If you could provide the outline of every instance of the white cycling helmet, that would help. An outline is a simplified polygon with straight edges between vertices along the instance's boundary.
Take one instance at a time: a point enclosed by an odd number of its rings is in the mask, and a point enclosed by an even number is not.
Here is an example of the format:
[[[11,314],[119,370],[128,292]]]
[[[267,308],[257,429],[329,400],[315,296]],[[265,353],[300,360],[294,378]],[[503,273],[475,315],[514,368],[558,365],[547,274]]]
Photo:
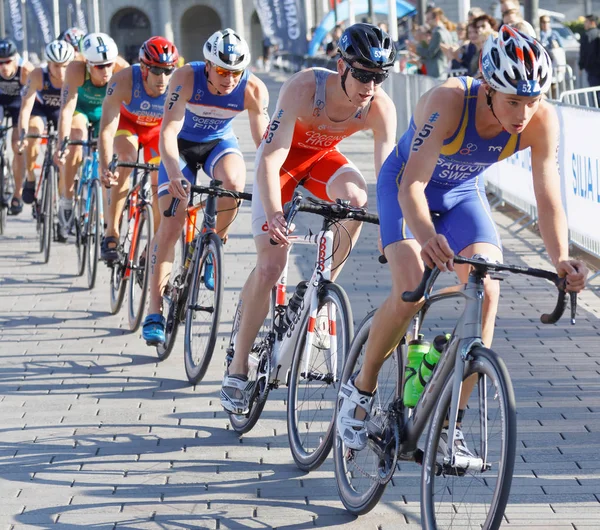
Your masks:
[[[480,58],[480,69],[484,79],[491,88],[499,92],[524,96],[538,96],[548,91],[552,81],[552,65],[550,57],[542,45],[535,39],[507,25],[503,25],[500,29],[497,37],[490,36],[485,43]]]
[[[54,40],[47,44],[45,48],[45,54],[48,61],[60,64],[67,63],[73,60],[75,55],[75,49],[71,44],[64,40]]]
[[[93,65],[101,65],[111,63],[115,61],[118,55],[118,49],[116,44],[110,36],[104,33],[89,33],[81,40],[80,51],[87,62]]]
[[[203,53],[206,60],[218,66],[229,70],[236,71],[244,70],[250,64],[250,52],[247,42],[237,34],[234,30],[229,28],[215,32],[206,42],[203,49]]]

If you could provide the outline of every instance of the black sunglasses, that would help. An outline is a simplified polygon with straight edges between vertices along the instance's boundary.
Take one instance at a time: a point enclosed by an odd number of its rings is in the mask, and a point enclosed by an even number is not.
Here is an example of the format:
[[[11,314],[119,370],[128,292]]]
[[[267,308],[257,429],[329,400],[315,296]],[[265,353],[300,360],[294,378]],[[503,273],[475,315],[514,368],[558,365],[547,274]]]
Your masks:
[[[149,66],[148,68],[151,73],[158,76],[163,74],[167,76],[168,76],[172,75],[175,69],[176,68],[165,68],[154,66]]]
[[[377,85],[382,83],[389,77],[389,72],[373,72],[366,70],[353,67],[346,62],[347,67],[350,71],[352,77],[361,83],[366,84],[370,83],[372,81]]]

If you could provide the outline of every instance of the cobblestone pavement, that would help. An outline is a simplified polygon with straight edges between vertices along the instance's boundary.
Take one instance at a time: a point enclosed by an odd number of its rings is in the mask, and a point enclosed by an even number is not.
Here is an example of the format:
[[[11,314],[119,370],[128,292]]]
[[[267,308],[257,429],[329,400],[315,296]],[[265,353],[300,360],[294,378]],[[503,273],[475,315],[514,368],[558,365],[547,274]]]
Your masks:
[[[285,421],[284,388],[272,393],[260,423],[242,438],[230,429],[218,397],[223,368],[225,335],[230,331],[235,299],[254,261],[253,241],[249,234],[250,208],[244,204],[226,249],[225,301],[218,347],[204,382],[193,388],[186,381],[180,340],[172,357],[159,364],[154,350],[146,346],[138,333],[128,333],[126,311],[110,316],[107,269],[101,264],[98,284],[92,293],[85,288],[85,278],[75,277],[75,246],[54,244],[49,265],[42,265],[29,208],[19,217],[9,218],[7,232],[0,243],[0,528],[275,528],[296,529],[318,527],[390,529],[420,527],[418,479],[421,469],[415,464],[406,465],[388,488],[381,502],[372,512],[357,519],[347,514],[337,496],[331,456],[318,471],[306,475],[296,468],[289,452]],[[513,277],[504,281],[494,348],[505,358],[512,376],[518,405],[518,440],[516,468],[505,524],[507,528],[580,529],[600,528],[600,374],[599,322],[600,300],[590,291],[581,296],[577,327],[571,327],[565,320],[554,326],[541,326],[538,316],[552,305],[553,289],[543,282]],[[339,280],[350,296],[356,324],[385,298],[390,284],[388,270],[376,261],[375,229],[368,227]],[[505,262],[548,267],[540,238],[525,230],[516,236],[507,228],[512,221],[505,214],[494,212],[506,249]],[[356,135],[341,146],[367,175],[371,192],[371,205],[375,205],[371,139],[366,135]],[[308,252],[293,253],[290,284],[309,271],[312,260]],[[251,176],[254,150],[244,118],[236,125]],[[450,307],[436,325],[455,314]],[[270,77],[271,93],[275,96],[278,83]]]

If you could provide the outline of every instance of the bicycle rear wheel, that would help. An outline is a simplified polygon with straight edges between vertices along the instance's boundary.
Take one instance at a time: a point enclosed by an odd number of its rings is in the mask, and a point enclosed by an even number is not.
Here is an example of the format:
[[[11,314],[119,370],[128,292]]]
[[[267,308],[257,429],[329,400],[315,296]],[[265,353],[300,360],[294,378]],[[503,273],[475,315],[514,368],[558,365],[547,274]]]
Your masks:
[[[492,351],[482,347],[471,350],[471,358],[465,372],[464,379],[472,376],[477,378],[476,390],[470,396],[461,427],[469,450],[481,460],[481,465],[467,469],[452,466],[444,461],[438,450],[440,436],[451,402],[453,375],[448,378],[438,402],[429,429],[423,460],[421,484],[421,513],[423,526],[427,528],[496,529],[500,527],[509,495],[513,473],[516,447],[516,405],[511,381],[504,362]]]
[[[202,252],[197,249],[192,271],[191,286],[189,296],[189,303],[186,309],[184,349],[185,370],[190,383],[195,384],[202,380],[210,363],[216,343],[220,318],[221,304],[223,293],[223,253],[221,240],[216,234],[211,232],[202,239]]]
[[[150,252],[150,246],[153,236],[153,213],[150,204],[146,204],[143,209],[139,214],[138,220],[137,233],[135,233],[135,239],[132,243],[134,250],[131,261],[131,272],[129,284],[128,309],[129,327],[132,332],[139,328],[144,312],[147,295],[149,265],[150,261],[148,253]]]
[[[93,180],[90,187],[90,207],[88,216],[87,231],[87,281],[89,289],[93,289],[96,281],[100,241],[102,233],[101,222],[100,222],[102,207],[102,195],[98,180]]]
[[[175,246],[174,253],[174,258],[168,283],[165,287],[162,298],[162,311],[166,321],[165,328],[165,342],[156,346],[156,349],[159,360],[164,360],[169,357],[175,344],[179,322],[178,315],[178,295],[181,291],[181,283],[183,279],[183,267],[185,259],[186,246],[185,243],[185,233],[182,233]]]
[[[130,234],[130,224],[128,218],[128,205],[126,203],[120,218],[119,227],[119,259],[112,264],[110,274],[110,300],[111,314],[116,314],[121,308],[124,297],[127,284],[127,278],[125,278],[125,273],[128,267],[129,251],[131,245]]]
[[[377,387],[370,420],[368,424],[369,440],[366,448],[361,451],[346,448],[339,434],[335,431],[333,447],[336,480],[340,498],[347,510],[356,515],[367,513],[376,505],[383,494],[388,481],[394,471],[395,463],[390,463],[382,447],[387,446],[397,451],[398,441],[398,421],[390,413],[390,408],[398,396],[398,381],[401,381],[401,361],[398,357],[402,353],[396,348],[393,353],[387,358],[379,373]],[[346,383],[363,365],[366,346],[374,315],[374,311],[365,317],[353,339],[344,368],[342,382]]]
[[[294,354],[288,386],[287,424],[291,452],[298,468],[308,472],[319,467],[327,457],[331,449],[335,426],[333,421],[344,363],[345,354],[348,350],[353,333],[353,321],[350,304],[344,290],[338,284],[327,282],[320,285],[318,296],[318,313],[326,313],[317,317],[316,322],[309,323],[309,311],[305,316],[300,329],[308,331],[300,336]],[[310,327],[314,328],[312,345],[309,352],[305,350]]]
[[[78,194],[75,201],[74,224],[75,222],[75,243],[77,254],[77,276],[82,276],[86,268],[88,239],[87,234],[88,227],[86,222],[87,198],[90,191],[88,184],[80,184],[77,181],[76,185],[78,190]]]
[[[244,415],[229,414],[230,422],[234,430],[241,434],[248,432],[255,426],[265,406],[270,389],[269,381],[271,366],[271,352],[274,339],[273,324],[275,317],[275,289],[272,289],[269,311],[250,353],[248,380],[254,382],[254,388],[250,403],[250,408],[248,414]],[[236,309],[228,351],[234,352],[235,340],[239,328],[240,318],[240,311]]]
[[[5,231],[8,212],[12,196],[14,192],[14,180],[6,156],[2,156],[0,162],[0,189],[1,193],[0,200],[0,234],[4,234]]]

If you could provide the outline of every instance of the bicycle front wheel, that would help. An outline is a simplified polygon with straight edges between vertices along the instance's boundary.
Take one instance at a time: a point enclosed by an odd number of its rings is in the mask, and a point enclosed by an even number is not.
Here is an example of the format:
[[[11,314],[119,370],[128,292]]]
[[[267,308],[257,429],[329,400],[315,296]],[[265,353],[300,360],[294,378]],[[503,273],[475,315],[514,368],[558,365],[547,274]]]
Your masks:
[[[429,529],[455,528],[492,530],[500,527],[509,495],[513,473],[516,447],[516,407],[513,387],[504,362],[493,351],[479,346],[471,351],[471,359],[466,368],[464,379],[475,378],[477,382],[468,402],[461,428],[468,448],[473,455],[468,466],[462,465],[452,466],[438,450],[440,435],[449,410],[452,393],[453,376],[449,377],[438,401],[430,426],[424,454],[421,482],[421,512],[423,527]]]
[[[346,293],[338,284],[326,282],[321,285],[318,295],[318,310],[316,322],[310,322],[308,311],[299,329],[306,330],[300,337],[294,353],[288,390],[287,423],[290,448],[297,466],[304,471],[310,471],[319,467],[327,457],[331,449],[333,437],[335,409],[344,365],[344,359],[353,335],[353,321],[350,304]],[[307,349],[308,335],[312,333],[312,345]]]
[[[398,444],[398,422],[390,413],[391,406],[398,397],[398,381],[401,381],[401,366],[400,351],[396,348],[387,359],[379,372],[377,386],[370,419],[368,423],[369,440],[367,446],[360,451],[347,448],[336,431],[334,437],[333,450],[336,481],[340,498],[348,511],[356,515],[366,514],[376,505],[384,492],[387,482],[394,470],[393,456]],[[364,365],[366,346],[375,311],[365,317],[354,337],[344,367],[342,382],[346,383],[354,373]]]
[[[90,189],[90,207],[88,216],[87,231],[87,273],[88,289],[94,289],[97,274],[99,250],[102,231],[101,223],[102,199],[102,194],[98,180],[93,180]]]
[[[221,239],[214,233],[210,233],[202,240],[202,252],[196,251],[192,272],[191,286],[185,321],[184,356],[186,373],[190,383],[195,384],[202,380],[210,363],[216,343],[220,318],[221,304],[223,293],[223,253]]]
[[[0,160],[0,235],[4,234],[5,230],[9,204],[10,204],[10,195],[8,194],[6,172],[4,162],[4,156]]]
[[[110,302],[111,314],[116,314],[120,309],[122,305],[125,293],[127,282],[125,275],[129,262],[129,251],[131,243],[129,231],[130,229],[128,217],[128,208],[127,202],[121,214],[119,225],[119,259],[112,264],[110,272]]]
[[[85,218],[87,207],[87,197],[90,190],[87,184],[81,184],[77,183],[78,194],[75,201],[75,216],[74,220],[75,228],[75,243],[77,254],[77,276],[82,276],[86,267],[87,246],[88,242],[86,233],[87,227]]]
[[[153,213],[150,204],[146,204],[143,209],[139,214],[137,229],[134,233],[135,240],[132,243],[134,251],[131,257],[131,272],[129,284],[128,307],[129,327],[132,332],[139,328],[143,315],[147,296],[148,276],[150,259],[149,255],[151,242],[153,237]]]

